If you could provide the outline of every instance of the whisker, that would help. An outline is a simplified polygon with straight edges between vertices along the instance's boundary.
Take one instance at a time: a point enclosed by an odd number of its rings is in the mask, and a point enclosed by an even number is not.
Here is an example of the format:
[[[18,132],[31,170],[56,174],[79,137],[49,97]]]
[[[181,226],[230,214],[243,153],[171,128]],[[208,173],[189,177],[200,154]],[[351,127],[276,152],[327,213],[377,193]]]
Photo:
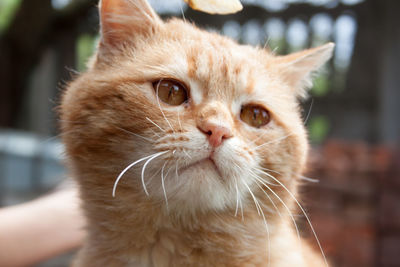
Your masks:
[[[277,142],[281,141],[294,134],[292,133],[287,135],[286,135],[282,137],[275,139],[271,141],[269,141],[258,146],[257,146],[254,148],[252,149],[254,150],[258,149],[266,145]]]
[[[128,165],[118,176],[114,183],[114,184],[112,192],[112,196],[115,197],[115,194],[117,186],[120,180],[127,171],[134,166],[139,163],[155,155],[155,154],[152,154],[152,155],[144,157]],[[159,153],[155,153],[157,154]]]
[[[186,23],[186,19],[184,13],[182,5],[182,2],[180,5],[180,8],[182,16],[183,21]]]
[[[150,139],[140,135],[132,132],[123,128],[117,126],[115,127],[127,133],[141,138],[149,142],[154,142],[154,141]]]
[[[255,197],[253,193],[245,181],[242,180],[243,183],[248,190],[253,199],[254,202],[256,206],[257,211],[259,216],[261,216],[260,211],[261,207],[259,206],[258,202]]]
[[[150,183],[157,175],[161,173],[161,168],[155,172],[148,178],[147,179],[147,183]]]
[[[244,217],[243,206],[242,200],[240,198],[239,202],[241,213],[242,221],[244,221]]]
[[[157,157],[169,152],[169,150],[167,151],[165,151],[157,153],[148,159],[145,163],[142,168],[141,176],[141,180],[142,182],[143,188],[147,196],[149,196],[149,194],[146,187],[144,179],[144,175],[146,167],[151,161]]]
[[[265,216],[259,203],[250,188],[244,180],[241,180],[249,192],[252,197],[257,209],[259,216],[262,216],[266,229],[267,233],[268,245],[268,266],[270,266],[270,252],[271,248],[270,241],[270,236],[269,229],[266,217]]]
[[[269,36],[263,46],[263,50],[264,49],[267,47],[269,43],[271,38]]]
[[[236,217],[238,213],[239,205],[239,192],[238,188],[237,179],[235,179],[236,193],[237,193],[236,196],[237,199],[236,202],[235,215],[234,216]]]
[[[157,102],[160,110],[163,116],[167,123],[170,127],[173,133],[175,133],[175,132],[172,126],[166,116],[161,107],[160,101],[158,95],[159,86],[160,82],[159,84],[158,82],[156,90]],[[162,81],[161,79],[160,83]]]
[[[255,139],[253,140],[249,140],[250,142],[249,141],[250,146],[252,144],[254,144],[265,135],[268,133],[266,131],[260,135]]]
[[[273,172],[278,174],[280,175],[282,174],[278,172],[267,168],[261,167],[257,167],[256,170],[260,172],[262,174],[266,173],[267,172]],[[280,185],[274,182],[263,180],[263,182],[269,185],[274,186],[278,186]],[[252,171],[250,172],[254,174],[252,175],[257,175],[257,174],[253,172]]]
[[[306,117],[304,121],[304,125],[306,125],[311,114],[311,113],[313,106],[314,100],[315,99],[311,98],[311,102],[310,105],[309,110]]]
[[[73,132],[78,132],[78,130],[74,129],[70,129],[72,130],[65,131],[54,136],[48,137],[44,139],[43,140],[38,142],[38,145],[42,145],[52,141],[58,139],[63,136],[69,134]]]
[[[271,52],[272,56],[273,54],[274,56],[279,48],[279,46],[276,46]]]
[[[271,172],[281,175],[281,173],[277,171],[263,167],[259,167],[259,169],[260,169]]]
[[[328,265],[325,254],[323,250],[320,242],[318,238],[314,228],[309,217],[302,206],[299,202],[295,197],[291,191],[282,183],[277,179],[271,175],[267,173],[264,173],[268,176],[273,179],[283,187],[281,188],[284,188],[296,203],[301,210],[304,215],[306,219],[315,238],[320,250],[324,260],[326,266],[328,267]]]
[[[283,200],[265,183],[264,182],[261,178],[257,176],[258,177],[252,177],[254,178],[263,185],[280,201],[287,211],[295,227],[300,247],[301,249],[301,246],[300,233],[296,222],[295,219],[290,210]],[[266,194],[272,203],[273,205],[277,210],[280,217],[282,218],[282,216],[277,208],[275,204],[266,192],[260,187],[262,191]]]
[[[182,149],[183,153],[185,153],[185,155],[186,155],[191,159],[193,158],[185,151],[187,150]]]
[[[175,170],[177,180],[178,178],[179,180],[178,167],[178,163],[176,163]]]
[[[300,175],[298,175],[298,178],[309,182],[315,183],[319,183],[321,181],[318,179],[316,179]]]
[[[164,177],[164,179],[166,179],[168,175],[173,168],[172,165],[167,171]]]
[[[149,129],[153,134],[159,138],[161,138],[161,136],[153,130],[151,129]]]
[[[178,109],[178,115],[177,116],[180,129],[181,132],[183,132],[183,130],[180,119],[180,113]]]
[[[165,133],[166,131],[163,129],[157,124],[150,119],[151,118],[146,117],[147,120],[149,121],[158,128]]]
[[[238,208],[238,204],[239,204],[241,212],[242,221],[244,221],[244,217],[242,201],[240,197],[239,199],[238,181],[238,179],[235,179],[235,182],[237,194],[237,200],[235,213],[235,217],[236,217]],[[235,166],[241,171],[243,171],[241,167],[238,164],[234,163]]]
[[[169,210],[168,204],[168,200],[165,187],[165,180],[164,173],[164,169],[167,163],[168,162],[165,162],[162,168],[161,173],[161,177],[162,187],[165,199],[167,211]]]
[[[262,182],[261,182],[256,179],[254,182],[256,183],[256,184],[263,192],[267,197],[269,201],[270,201],[274,208],[277,212],[280,218],[283,219],[283,217],[275,203],[267,193],[261,186],[258,182],[260,182],[262,185]],[[264,183],[263,185],[265,186]]]

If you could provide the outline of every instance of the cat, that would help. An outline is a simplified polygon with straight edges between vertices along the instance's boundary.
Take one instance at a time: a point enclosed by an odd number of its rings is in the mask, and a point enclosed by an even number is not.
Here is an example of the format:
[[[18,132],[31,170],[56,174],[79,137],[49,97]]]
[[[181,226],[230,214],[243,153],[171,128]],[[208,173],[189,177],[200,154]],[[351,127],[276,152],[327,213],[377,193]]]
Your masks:
[[[299,206],[296,198],[299,178],[305,169],[308,149],[307,135],[302,120],[299,101],[306,97],[313,75],[332,55],[333,43],[284,56],[274,55],[265,49],[239,44],[229,38],[205,31],[179,19],[161,20],[145,0],[102,0],[100,6],[101,36],[97,51],[89,63],[88,70],[69,84],[63,95],[60,108],[61,125],[69,169],[78,182],[83,209],[87,219],[87,239],[72,266],[271,266],[328,266],[322,251],[314,251],[299,235],[292,212]]]

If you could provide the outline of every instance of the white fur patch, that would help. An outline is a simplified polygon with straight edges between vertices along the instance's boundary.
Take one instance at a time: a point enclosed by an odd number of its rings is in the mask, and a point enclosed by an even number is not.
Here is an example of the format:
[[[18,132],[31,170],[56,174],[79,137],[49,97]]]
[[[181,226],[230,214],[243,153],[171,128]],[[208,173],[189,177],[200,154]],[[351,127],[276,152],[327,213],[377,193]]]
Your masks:
[[[203,100],[203,91],[199,84],[195,81],[191,81],[190,84],[190,94],[191,100],[192,100],[194,105],[196,105],[200,104]]]

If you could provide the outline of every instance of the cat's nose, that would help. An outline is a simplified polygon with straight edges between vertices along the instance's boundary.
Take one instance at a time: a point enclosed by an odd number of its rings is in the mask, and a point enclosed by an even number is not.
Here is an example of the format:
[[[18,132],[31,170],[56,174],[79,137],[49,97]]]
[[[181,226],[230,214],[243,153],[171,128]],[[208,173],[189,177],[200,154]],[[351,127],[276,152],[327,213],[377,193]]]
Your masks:
[[[215,123],[209,122],[204,122],[199,128],[201,131],[207,135],[209,142],[212,147],[217,147],[221,145],[224,140],[232,137],[233,136],[230,129],[224,126]]]

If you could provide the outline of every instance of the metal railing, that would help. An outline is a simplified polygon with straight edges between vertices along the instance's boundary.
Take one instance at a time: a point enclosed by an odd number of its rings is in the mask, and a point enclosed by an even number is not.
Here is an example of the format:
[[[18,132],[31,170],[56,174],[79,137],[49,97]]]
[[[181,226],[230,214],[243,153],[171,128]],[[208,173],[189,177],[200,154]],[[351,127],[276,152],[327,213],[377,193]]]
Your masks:
[[[0,206],[15,204],[31,199],[45,192],[54,187],[63,180],[65,171],[62,165],[64,150],[62,145],[57,138],[44,139],[28,133],[5,130],[0,130]]]

